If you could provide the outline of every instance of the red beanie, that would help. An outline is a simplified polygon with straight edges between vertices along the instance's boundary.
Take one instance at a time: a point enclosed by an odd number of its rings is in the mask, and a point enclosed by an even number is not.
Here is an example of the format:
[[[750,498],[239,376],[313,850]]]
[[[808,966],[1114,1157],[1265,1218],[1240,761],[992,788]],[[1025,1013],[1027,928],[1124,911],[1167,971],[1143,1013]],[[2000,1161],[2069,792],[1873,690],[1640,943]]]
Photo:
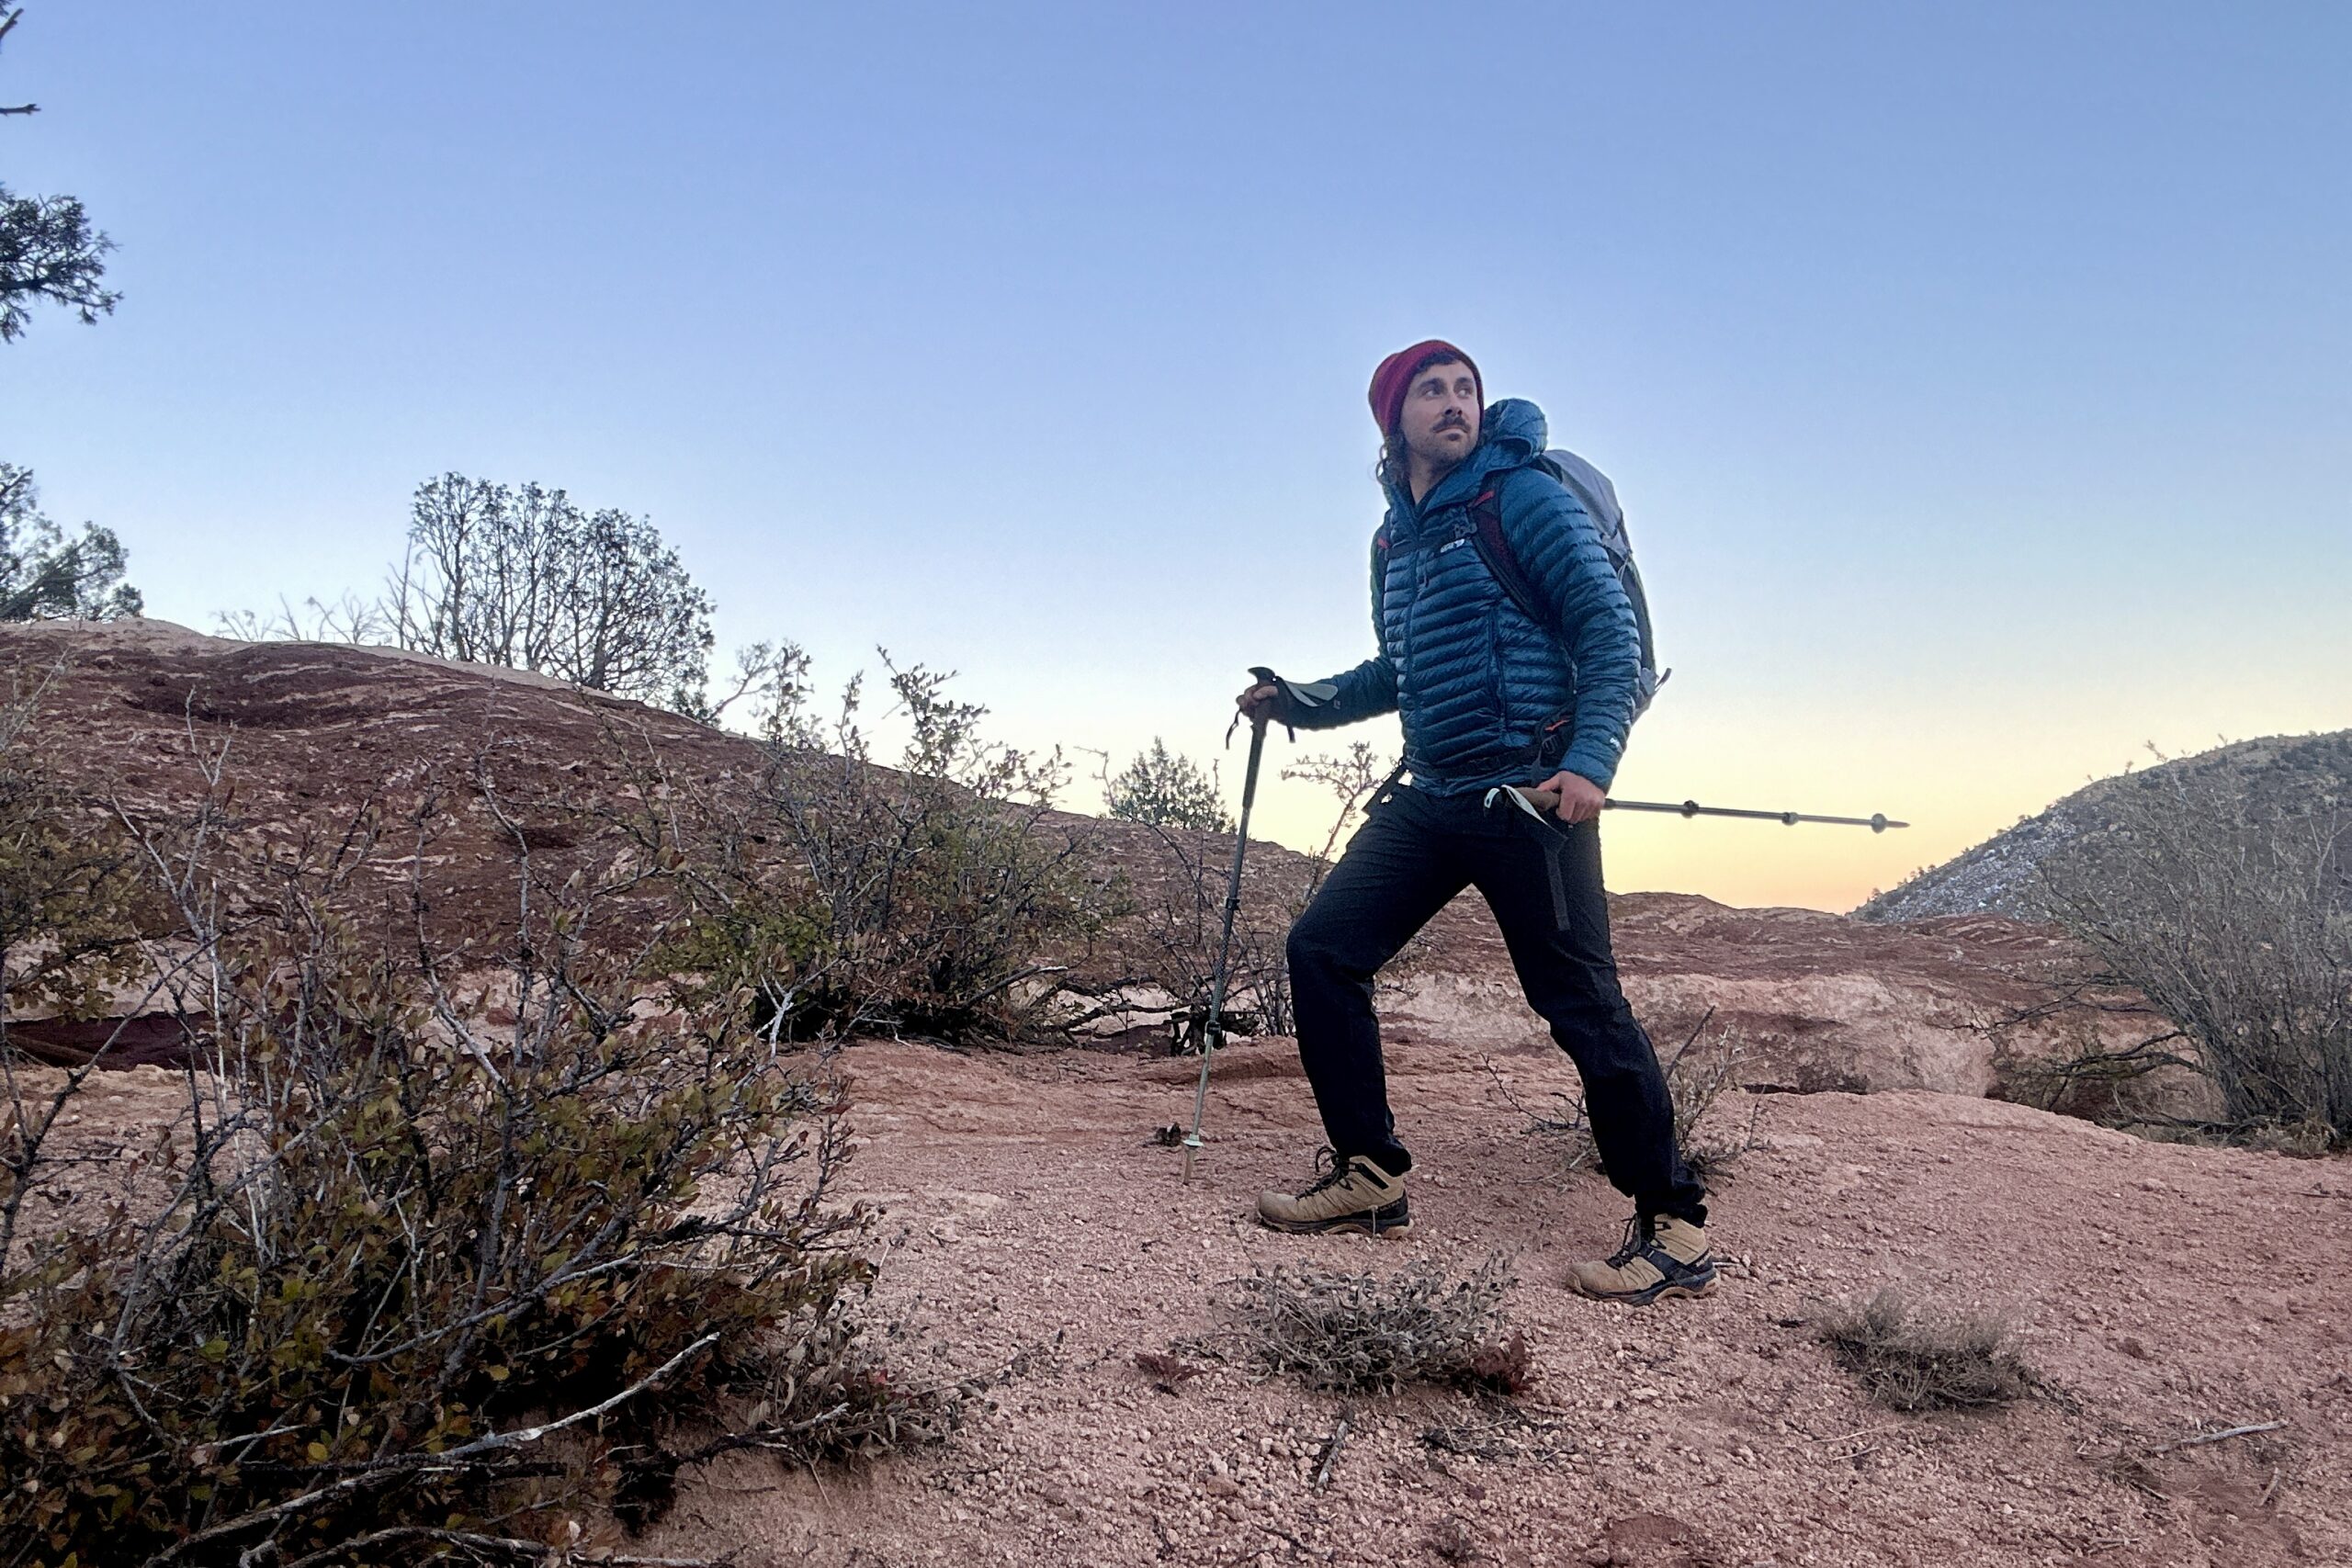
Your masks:
[[[1427,340],[1386,356],[1379,365],[1374,375],[1369,392],[1370,407],[1385,438],[1394,431],[1401,415],[1402,405],[1416,367],[1424,359],[1434,355],[1459,361],[1468,367],[1479,388],[1479,398],[1483,404],[1483,378],[1471,356],[1443,340]]]

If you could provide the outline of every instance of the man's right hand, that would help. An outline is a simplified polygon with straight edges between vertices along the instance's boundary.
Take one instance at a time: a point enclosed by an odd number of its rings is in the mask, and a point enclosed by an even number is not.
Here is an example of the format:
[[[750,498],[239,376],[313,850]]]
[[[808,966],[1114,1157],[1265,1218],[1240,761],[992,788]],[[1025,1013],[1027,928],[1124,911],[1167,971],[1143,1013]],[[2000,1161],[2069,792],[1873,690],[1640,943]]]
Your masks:
[[[1237,706],[1242,715],[1254,725],[1274,721],[1279,717],[1282,706],[1282,692],[1274,682],[1259,682],[1248,688],[1237,697]]]

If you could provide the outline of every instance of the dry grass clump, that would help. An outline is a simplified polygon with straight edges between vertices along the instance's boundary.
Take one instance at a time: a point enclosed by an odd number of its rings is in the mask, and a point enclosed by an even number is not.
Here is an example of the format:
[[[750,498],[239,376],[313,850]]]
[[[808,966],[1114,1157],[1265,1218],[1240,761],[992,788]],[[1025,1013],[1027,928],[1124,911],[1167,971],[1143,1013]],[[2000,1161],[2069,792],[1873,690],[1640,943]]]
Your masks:
[[[1904,1412],[1958,1407],[1982,1407],[2008,1403],[2035,1390],[2039,1378],[2011,1345],[2008,1325],[1991,1314],[1972,1312],[1945,1317],[1920,1316],[1895,1289],[1885,1288],[1866,1298],[1826,1304],[1814,1314],[1814,1331],[1841,1366],[1857,1377],[1874,1400]]]
[[[1512,1281],[1506,1260],[1495,1254],[1464,1280],[1452,1281],[1432,1267],[1416,1266],[1390,1278],[1277,1269],[1240,1279],[1228,1344],[1238,1346],[1241,1358],[1265,1375],[1292,1375],[1311,1389],[1346,1393],[1397,1391],[1408,1383],[1438,1383],[1506,1393],[1521,1393],[1532,1380],[1532,1358],[1523,1335],[1506,1335],[1501,1298]]]

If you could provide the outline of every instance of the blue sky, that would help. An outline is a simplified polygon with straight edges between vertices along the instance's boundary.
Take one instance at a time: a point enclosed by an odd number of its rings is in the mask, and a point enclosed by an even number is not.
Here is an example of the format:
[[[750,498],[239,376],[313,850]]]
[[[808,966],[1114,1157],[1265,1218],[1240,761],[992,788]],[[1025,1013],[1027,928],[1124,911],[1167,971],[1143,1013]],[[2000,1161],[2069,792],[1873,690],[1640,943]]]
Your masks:
[[[0,61],[0,99],[38,98],[41,116],[0,122],[0,178],[20,191],[76,193],[116,240],[119,312],[89,330],[51,312],[0,355],[0,457],[37,468],[51,514],[115,527],[154,615],[207,628],[218,611],[371,586],[398,550],[412,488],[441,470],[564,485],[583,502],[651,514],[718,600],[722,644],[789,635],[833,678],[892,653],[958,671],[1011,739],[1132,751],[1156,734],[1205,760],[1248,664],[1321,676],[1370,651],[1363,570],[1375,506],[1363,383],[1379,355],[1421,335],[1451,336],[1617,480],[1642,557],[1671,683],[1634,735],[1619,793],[1911,817],[1908,836],[1612,820],[1611,883],[1838,908],[2157,746],[2352,724],[2352,9],[2335,5],[853,6],[182,6],[30,1]],[[1303,785],[1271,786],[1262,826],[1293,843],[1320,838],[1321,806]]]

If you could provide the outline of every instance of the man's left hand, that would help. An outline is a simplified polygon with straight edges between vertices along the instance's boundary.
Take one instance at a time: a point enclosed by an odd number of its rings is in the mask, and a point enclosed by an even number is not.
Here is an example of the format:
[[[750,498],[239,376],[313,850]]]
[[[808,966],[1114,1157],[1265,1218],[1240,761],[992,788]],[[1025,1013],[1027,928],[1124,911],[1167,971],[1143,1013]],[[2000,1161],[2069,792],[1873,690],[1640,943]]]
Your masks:
[[[1557,792],[1559,799],[1556,815],[1564,823],[1576,824],[1595,819],[1603,808],[1607,795],[1601,788],[1578,773],[1563,770],[1536,787],[1544,793]]]

